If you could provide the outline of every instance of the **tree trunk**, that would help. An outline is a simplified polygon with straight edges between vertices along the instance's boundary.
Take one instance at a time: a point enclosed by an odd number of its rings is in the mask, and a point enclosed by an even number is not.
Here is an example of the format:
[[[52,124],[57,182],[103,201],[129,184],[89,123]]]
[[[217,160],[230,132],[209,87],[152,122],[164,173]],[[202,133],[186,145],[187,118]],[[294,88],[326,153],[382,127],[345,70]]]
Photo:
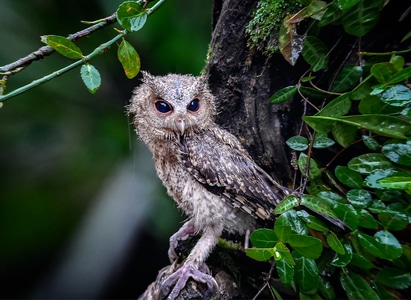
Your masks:
[[[213,33],[210,48],[210,56],[207,61],[206,72],[209,76],[209,84],[214,94],[218,98],[219,112],[217,123],[237,136],[253,157],[258,164],[270,172],[273,176],[286,184],[291,180],[290,155],[285,146],[285,141],[294,131],[298,122],[289,122],[290,118],[296,120],[290,114],[290,103],[274,106],[268,103],[270,96],[287,82],[294,82],[296,72],[279,55],[269,60],[260,54],[251,52],[247,46],[248,37],[245,29],[251,18],[253,10],[257,4],[258,0],[251,0],[243,1],[240,6],[236,0],[215,1],[213,16]],[[275,65],[271,62],[275,61]]]

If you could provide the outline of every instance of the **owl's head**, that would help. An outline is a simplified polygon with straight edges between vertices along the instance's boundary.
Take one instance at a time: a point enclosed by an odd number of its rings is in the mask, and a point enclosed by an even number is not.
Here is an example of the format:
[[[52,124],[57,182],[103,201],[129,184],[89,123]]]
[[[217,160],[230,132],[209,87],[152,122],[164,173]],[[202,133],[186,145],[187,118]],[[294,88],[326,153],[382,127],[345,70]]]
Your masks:
[[[151,129],[154,133],[161,133],[167,136],[189,134],[198,129],[206,128],[213,121],[216,110],[214,98],[209,91],[204,77],[196,77],[189,75],[183,75],[171,74],[164,76],[155,76],[143,71],[143,83],[138,87],[134,91],[129,108],[129,112],[134,115],[134,123],[140,134],[142,130],[147,130]]]

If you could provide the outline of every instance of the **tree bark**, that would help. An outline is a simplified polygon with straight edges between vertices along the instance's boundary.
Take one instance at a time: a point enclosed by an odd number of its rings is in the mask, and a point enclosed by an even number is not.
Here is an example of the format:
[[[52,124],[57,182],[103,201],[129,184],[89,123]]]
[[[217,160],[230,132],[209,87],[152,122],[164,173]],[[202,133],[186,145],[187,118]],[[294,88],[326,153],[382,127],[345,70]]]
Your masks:
[[[215,1],[213,16],[213,33],[210,45],[210,54],[206,67],[206,73],[209,77],[209,86],[218,99],[219,109],[217,123],[237,136],[250,153],[257,163],[271,173],[274,178],[278,179],[284,184],[290,183],[292,177],[290,165],[290,154],[285,145],[285,140],[292,135],[300,123],[289,120],[298,120],[291,115],[300,114],[299,110],[290,111],[291,103],[272,105],[268,103],[268,99],[287,82],[294,82],[299,72],[286,63],[279,54],[270,59],[248,49],[247,44],[248,37],[245,29],[251,18],[253,10],[257,6],[258,0],[242,1],[241,6],[234,0],[227,1]]]

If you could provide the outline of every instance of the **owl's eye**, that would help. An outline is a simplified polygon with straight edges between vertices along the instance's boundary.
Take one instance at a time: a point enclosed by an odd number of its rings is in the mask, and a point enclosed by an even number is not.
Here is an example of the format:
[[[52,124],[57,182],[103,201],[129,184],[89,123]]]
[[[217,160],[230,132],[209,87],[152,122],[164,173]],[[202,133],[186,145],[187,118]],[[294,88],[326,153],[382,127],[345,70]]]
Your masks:
[[[194,112],[198,110],[200,106],[200,102],[199,99],[195,98],[197,99],[193,99],[187,107],[187,108],[189,111]]]
[[[166,102],[162,100],[159,100],[154,103],[157,110],[161,113],[167,113],[171,111],[172,109],[172,107]]]

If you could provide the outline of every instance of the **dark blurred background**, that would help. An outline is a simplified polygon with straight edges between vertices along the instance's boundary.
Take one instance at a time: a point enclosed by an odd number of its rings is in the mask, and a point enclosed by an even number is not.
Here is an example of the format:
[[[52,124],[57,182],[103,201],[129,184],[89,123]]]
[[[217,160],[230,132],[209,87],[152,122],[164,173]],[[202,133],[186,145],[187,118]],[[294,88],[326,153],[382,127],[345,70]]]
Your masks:
[[[117,59],[117,47],[113,46],[107,53],[90,62],[101,72],[102,86],[96,94],[90,94],[82,83],[78,68],[52,81],[7,101],[0,113],[0,298],[82,299],[109,298],[137,298],[156,276],[159,269],[168,263],[167,252],[169,236],[178,229],[182,217],[156,177],[151,156],[137,138],[124,111],[132,90],[139,82],[138,78],[127,80]],[[127,39],[139,52],[143,69],[155,74],[165,74],[169,72],[199,74],[204,65],[211,32],[211,1],[169,0],[151,17],[141,31],[128,35]],[[104,0],[73,1],[39,0],[25,1],[1,0],[0,19],[0,66],[10,63],[41,47],[40,36],[45,34],[68,35],[86,27],[80,20],[95,20],[112,14],[122,1]],[[68,65],[72,61],[55,54],[33,64],[21,73],[10,77],[7,92]],[[115,24],[79,41],[78,45],[86,54],[115,35]]]

